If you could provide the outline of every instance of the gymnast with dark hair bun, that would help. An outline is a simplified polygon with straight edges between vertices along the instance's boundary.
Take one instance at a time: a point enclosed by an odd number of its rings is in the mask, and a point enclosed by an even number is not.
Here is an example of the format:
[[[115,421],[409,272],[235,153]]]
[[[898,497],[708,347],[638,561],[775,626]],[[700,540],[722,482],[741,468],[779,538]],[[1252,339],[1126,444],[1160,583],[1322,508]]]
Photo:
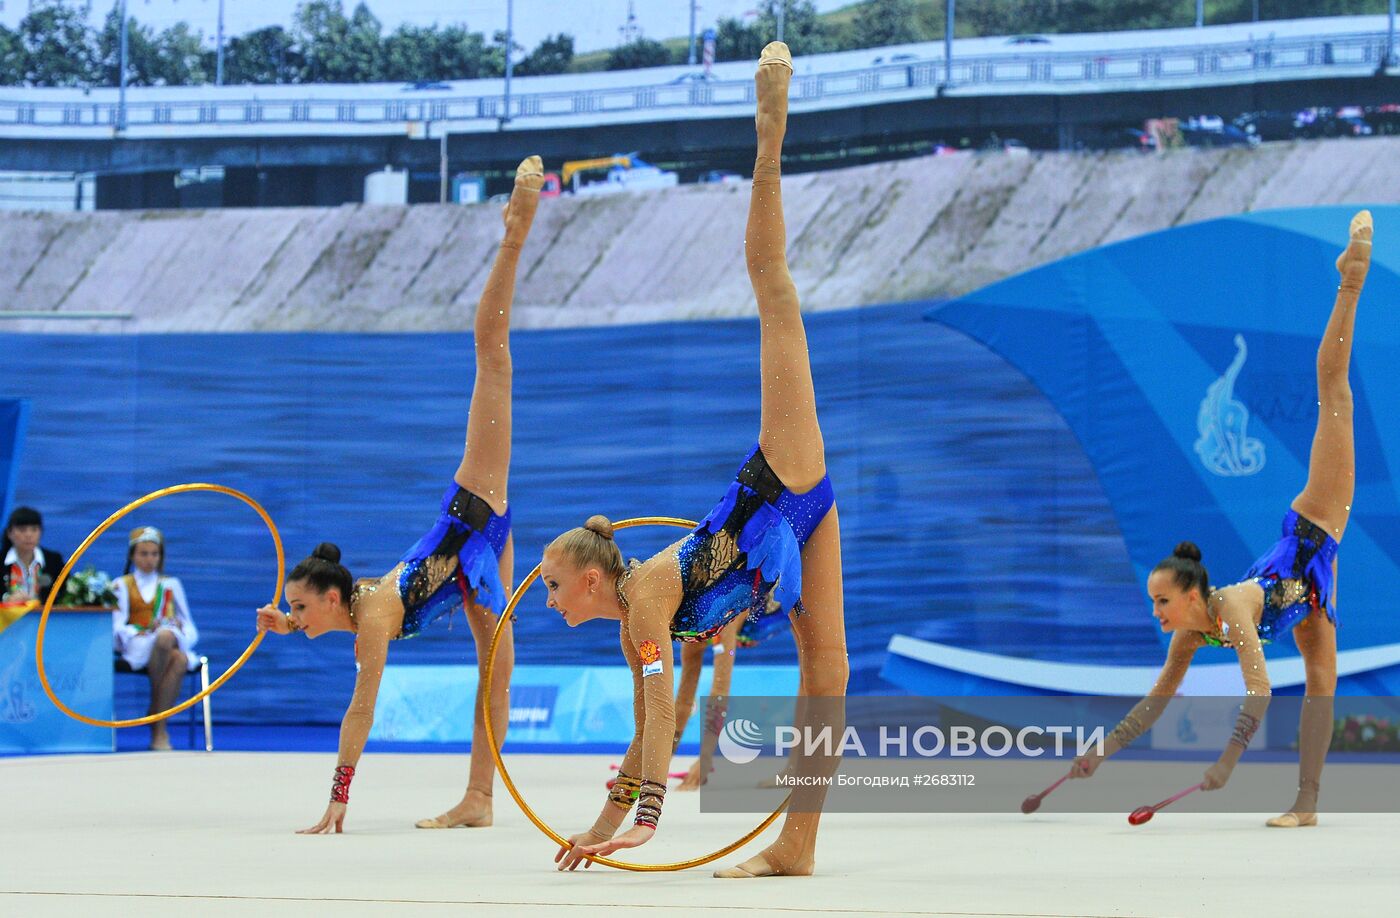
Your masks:
[[[512,362],[509,347],[510,311],[519,256],[534,217],[543,180],[540,157],[531,156],[519,165],[511,198],[503,212],[505,232],[476,310],[474,342],[476,367],[463,457],[442,499],[436,523],[385,575],[354,582],[335,544],[323,543],[287,575],[285,592],[290,614],[270,605],[258,609],[257,629],[284,634],[300,631],[312,638],[331,631],[354,632],[358,673],[354,693],[341,725],[338,757],[328,806],[320,820],[301,834],[342,832],[351,781],[372,725],[375,703],[391,641],[413,637],[433,622],[465,609],[480,660],[485,659],[512,582],[513,557],[507,489],[511,447]],[[494,764],[487,741],[479,685],[476,702],[469,778],[463,800],[442,815],[417,822],[419,829],[491,826]],[[506,628],[491,673],[491,692],[497,699],[507,696],[514,658],[512,633]],[[505,737],[508,715],[506,704],[493,710],[495,736]]]
[[[1318,421],[1311,448],[1308,481],[1283,518],[1281,538],[1250,569],[1240,583],[1212,589],[1199,547],[1184,541],[1153,570],[1146,583],[1154,614],[1164,632],[1172,632],[1166,663],[1150,693],[1110,732],[1102,754],[1077,759],[1071,773],[1075,778],[1092,776],[1099,764],[1150,728],[1178,689],[1197,649],[1204,645],[1233,647],[1239,655],[1247,696],[1228,747],[1204,775],[1204,790],[1223,788],[1262,719],[1271,691],[1261,645],[1291,632],[1305,664],[1307,697],[1300,713],[1298,790],[1290,811],[1267,821],[1268,826],[1290,828],[1316,825],[1321,772],[1332,737],[1333,703],[1337,680],[1336,609],[1337,552],[1351,512],[1355,481],[1353,399],[1348,379],[1356,307],[1369,268],[1373,231],[1371,213],[1362,210],[1351,220],[1349,245],[1335,262],[1342,279],[1317,356]]]

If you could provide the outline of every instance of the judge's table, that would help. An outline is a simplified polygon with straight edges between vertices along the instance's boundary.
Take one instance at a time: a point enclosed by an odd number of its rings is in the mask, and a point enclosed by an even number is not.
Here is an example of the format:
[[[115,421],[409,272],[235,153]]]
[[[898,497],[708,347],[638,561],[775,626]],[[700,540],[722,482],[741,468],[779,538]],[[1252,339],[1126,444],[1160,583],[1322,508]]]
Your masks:
[[[0,604],[0,754],[113,751],[115,747],[115,730],[83,724],[59,711],[44,693],[36,666],[35,649],[41,606],[36,601],[19,604]],[[46,673],[52,690],[70,709],[96,719],[113,719],[112,609],[101,607],[55,607],[48,618],[44,645]]]

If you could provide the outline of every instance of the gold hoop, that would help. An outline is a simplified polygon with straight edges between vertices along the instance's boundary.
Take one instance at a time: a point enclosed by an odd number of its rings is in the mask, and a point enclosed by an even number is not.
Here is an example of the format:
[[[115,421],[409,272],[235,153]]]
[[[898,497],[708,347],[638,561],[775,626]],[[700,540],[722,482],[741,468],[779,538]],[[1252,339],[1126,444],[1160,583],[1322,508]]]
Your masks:
[[[183,492],[208,491],[230,495],[252,507],[267,525],[276,549],[277,559],[277,584],[272,601],[274,605],[279,601],[284,581],[285,556],[279,532],[269,515],[259,503],[243,492],[220,485],[205,483],[190,483],[169,487],[152,492],[128,504],[110,516],[85,539],[67,562],[52,585],[42,611],[37,631],[35,652],[37,669],[44,692],[60,711],[78,721],[100,727],[133,727],[153,723],[185,710],[199,702],[219,688],[245,663],[264,638],[266,632],[259,632],[238,659],[208,687],[189,699],[164,711],[143,717],[124,720],[105,720],[87,717],[70,709],[53,692],[45,670],[43,652],[47,621],[62,585],[77,561],[108,528],[131,512],[160,498]]]
[[[484,722],[490,750],[497,769],[509,793],[528,819],[549,838],[563,848],[569,842],[535,814],[519,793],[502,759],[492,725],[491,694],[491,673],[503,629],[528,588],[539,576],[541,567],[538,563],[515,590],[496,625],[481,677]],[[644,872],[676,871],[707,864],[734,851],[750,842],[771,825],[785,809],[789,801],[786,797],[781,804],[755,828],[737,841],[702,857],[672,863],[654,864],[638,864],[599,856],[586,859],[600,864],[625,870]],[[649,525],[664,525],[692,529],[698,524],[685,519],[666,517],[645,517],[625,520],[613,524],[614,530]]]

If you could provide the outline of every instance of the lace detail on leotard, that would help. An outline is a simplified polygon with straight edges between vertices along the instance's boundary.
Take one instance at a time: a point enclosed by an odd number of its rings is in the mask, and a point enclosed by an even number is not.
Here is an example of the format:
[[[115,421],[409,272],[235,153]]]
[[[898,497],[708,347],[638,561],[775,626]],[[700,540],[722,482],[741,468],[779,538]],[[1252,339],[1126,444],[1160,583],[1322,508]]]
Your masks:
[[[435,554],[427,557],[413,567],[412,572],[403,585],[402,597],[405,607],[410,608],[424,605],[446,583],[454,578],[459,566],[458,556],[454,554]]]
[[[1309,600],[1311,590],[1308,584],[1301,578],[1296,577],[1278,580],[1265,594],[1265,602],[1270,606],[1277,609],[1285,609]]]

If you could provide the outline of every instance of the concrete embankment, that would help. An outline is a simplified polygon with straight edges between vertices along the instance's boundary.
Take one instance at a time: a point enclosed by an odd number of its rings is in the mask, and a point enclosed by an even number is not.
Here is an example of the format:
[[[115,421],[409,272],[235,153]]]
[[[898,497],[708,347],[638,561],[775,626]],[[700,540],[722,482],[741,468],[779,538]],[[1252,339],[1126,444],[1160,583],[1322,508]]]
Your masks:
[[[825,309],[958,294],[1092,247],[1176,225],[1252,210],[1325,204],[1400,202],[1400,137],[1268,144],[1254,149],[1176,151],[1161,157],[1133,154],[958,155],[915,159],[790,177],[784,183],[790,262],[805,309]],[[6,331],[112,332],[306,330],[403,331],[458,330],[468,326],[501,229],[495,206],[361,206],[315,209],[9,214],[0,216],[0,311],[130,312],[131,321],[6,321]],[[684,187],[645,194],[544,201],[521,264],[516,300],[516,326],[541,327],[749,315],[755,311],[742,258],[747,184]]]

